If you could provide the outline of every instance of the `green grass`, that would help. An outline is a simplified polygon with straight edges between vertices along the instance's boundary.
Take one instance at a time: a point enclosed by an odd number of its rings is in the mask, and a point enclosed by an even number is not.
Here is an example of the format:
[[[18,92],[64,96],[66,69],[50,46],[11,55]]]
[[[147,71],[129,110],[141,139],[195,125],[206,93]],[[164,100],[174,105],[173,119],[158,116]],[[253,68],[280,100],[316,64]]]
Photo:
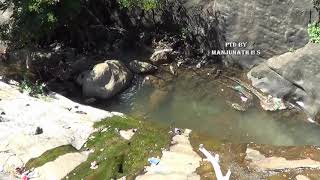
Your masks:
[[[31,159],[25,164],[26,169],[30,170],[30,169],[39,167],[47,163],[48,162],[53,161],[56,159],[60,156],[69,153],[76,152],[76,149],[70,145],[64,145],[66,146],[61,146],[50,150],[43,153],[40,157]]]
[[[145,165],[148,165],[147,159],[152,156],[156,156],[161,155],[161,148],[165,148],[169,147],[171,137],[168,133],[168,129],[157,126],[148,122],[142,121],[129,117],[125,118],[119,117],[114,117],[95,124],[95,128],[103,129],[107,128],[107,131],[99,131],[93,134],[87,143],[86,148],[94,149],[95,151],[89,155],[88,160],[77,167],[68,175],[68,179],[75,180],[85,179],[88,180],[103,180],[115,178],[116,179],[125,176],[129,178],[138,175],[143,169]],[[121,129],[123,130],[137,128],[138,130],[130,141],[123,139],[115,129]],[[99,167],[94,170],[90,169],[90,163],[97,160]]]

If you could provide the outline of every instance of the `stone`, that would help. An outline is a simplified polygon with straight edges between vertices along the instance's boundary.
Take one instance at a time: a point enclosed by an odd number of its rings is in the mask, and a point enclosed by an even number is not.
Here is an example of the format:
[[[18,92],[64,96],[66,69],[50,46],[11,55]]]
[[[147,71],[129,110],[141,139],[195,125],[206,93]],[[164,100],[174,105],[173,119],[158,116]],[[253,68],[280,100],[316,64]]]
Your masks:
[[[282,157],[266,157],[263,155],[258,151],[253,149],[247,148],[246,153],[246,155],[245,159],[249,161],[249,166],[261,171],[266,171],[271,170],[275,171],[282,170],[294,169],[303,168],[320,168],[320,163],[319,161],[315,161],[309,158],[296,160],[288,160]]]
[[[35,169],[34,172],[39,176],[31,179],[38,180],[46,180],[50,179],[54,180],[63,179],[65,176],[79,165],[87,160],[88,155],[87,155],[83,153],[69,153],[59,157],[55,160],[47,163],[42,166]]]
[[[103,63],[98,63],[100,64],[95,65],[91,71],[87,71],[80,74],[77,79],[77,83],[82,86],[82,92],[84,96],[98,98],[102,99],[106,99],[110,98],[114,96],[118,93],[124,90],[130,83],[132,79],[132,74],[120,61],[116,60],[108,60]]]
[[[125,139],[126,140],[130,140],[134,135],[136,131],[136,129],[131,129],[127,130],[120,130],[119,132],[121,137]]]
[[[163,49],[157,50],[155,51],[150,58],[150,61],[154,64],[158,65],[162,64],[169,63],[173,60],[173,49],[169,48],[165,48],[167,49]]]
[[[268,94],[272,95],[274,97],[286,100],[304,109],[310,118],[314,119],[319,110],[320,106],[320,63],[319,59],[320,55],[320,44],[309,43],[304,47],[293,52],[289,52],[282,55],[271,58],[265,62],[251,69],[247,75],[251,81],[253,86]]]
[[[19,88],[0,81],[0,109],[6,112],[5,121],[0,123],[0,165],[4,166],[5,172],[14,172],[16,168],[21,167],[31,159],[39,156],[48,150],[64,145],[70,144],[78,150],[82,147],[89,137],[94,131],[93,124],[103,119],[114,116],[119,113],[114,113],[79,104],[68,99],[58,94],[52,92],[46,97],[42,99],[31,97],[25,94],[20,93]],[[41,134],[35,135],[35,131],[39,126],[43,130]],[[86,112],[86,114],[80,114],[75,112],[80,111]],[[26,106],[27,102],[31,106]],[[10,161],[7,161],[8,157]]]
[[[132,72],[137,73],[151,73],[155,72],[158,68],[155,66],[149,63],[135,60],[134,60],[129,63],[129,68]]]

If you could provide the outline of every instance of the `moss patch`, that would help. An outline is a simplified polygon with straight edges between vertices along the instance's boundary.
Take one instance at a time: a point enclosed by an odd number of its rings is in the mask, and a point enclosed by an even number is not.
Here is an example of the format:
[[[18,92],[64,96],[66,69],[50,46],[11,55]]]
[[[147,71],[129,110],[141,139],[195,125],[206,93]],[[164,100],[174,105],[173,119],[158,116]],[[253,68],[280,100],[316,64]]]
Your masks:
[[[65,145],[47,151],[40,156],[41,157],[31,159],[27,162],[25,166],[28,170],[30,169],[39,167],[47,163],[48,162],[53,161],[58,158],[58,157],[68,153],[76,152],[76,149],[70,145]]]
[[[95,151],[89,155],[88,160],[69,173],[68,178],[76,180],[82,179],[91,180],[116,179],[121,177],[130,175],[132,178],[139,174],[148,163],[147,161],[148,157],[161,155],[161,149],[169,146],[171,139],[167,128],[160,127],[145,121],[140,121],[134,118],[129,117],[125,118],[119,117],[113,117],[95,124],[95,128],[99,129],[99,131],[93,134],[87,143],[85,148],[93,149]],[[118,130],[124,130],[131,129],[134,128],[138,129],[137,131],[130,141],[123,139],[119,134]],[[90,169],[90,163],[94,161],[98,162],[98,168],[94,170]]]

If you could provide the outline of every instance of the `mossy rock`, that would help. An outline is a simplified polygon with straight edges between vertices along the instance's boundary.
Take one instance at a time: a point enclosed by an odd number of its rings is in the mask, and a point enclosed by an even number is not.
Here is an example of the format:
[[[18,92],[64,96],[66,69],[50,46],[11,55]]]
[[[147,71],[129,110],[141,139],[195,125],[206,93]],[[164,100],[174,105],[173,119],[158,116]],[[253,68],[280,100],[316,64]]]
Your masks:
[[[112,117],[112,118],[104,120],[95,124],[95,128],[99,129],[99,131],[94,133],[86,144],[83,150],[88,149],[92,149],[95,151],[90,154],[86,162],[82,163],[66,176],[65,179],[78,180],[80,179],[93,180],[117,179],[126,175],[128,180],[129,179],[134,177],[141,173],[146,165],[148,164],[147,160],[149,157],[161,155],[162,148],[166,148],[169,147],[171,137],[170,136],[167,128],[157,126],[148,122],[142,121],[129,117],[125,118],[121,117]],[[123,139],[119,134],[119,130],[126,130],[129,129],[137,129],[137,131],[130,141]],[[94,170],[90,169],[91,164],[94,160],[98,163],[98,168]]]

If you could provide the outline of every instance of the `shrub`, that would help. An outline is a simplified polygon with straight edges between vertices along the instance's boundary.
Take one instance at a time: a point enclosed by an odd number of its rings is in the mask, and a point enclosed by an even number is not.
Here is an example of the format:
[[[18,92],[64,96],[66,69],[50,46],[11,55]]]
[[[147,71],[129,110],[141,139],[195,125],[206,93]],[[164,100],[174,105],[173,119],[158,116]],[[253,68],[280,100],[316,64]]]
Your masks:
[[[40,82],[32,83],[29,79],[25,78],[19,85],[19,90],[24,93],[27,93],[28,95],[37,97],[45,95],[45,91],[44,89],[45,85],[43,84],[38,83]]]
[[[320,25],[316,23],[311,23],[313,24],[309,24],[308,28],[308,32],[309,36],[311,42],[318,43],[320,43]]]

